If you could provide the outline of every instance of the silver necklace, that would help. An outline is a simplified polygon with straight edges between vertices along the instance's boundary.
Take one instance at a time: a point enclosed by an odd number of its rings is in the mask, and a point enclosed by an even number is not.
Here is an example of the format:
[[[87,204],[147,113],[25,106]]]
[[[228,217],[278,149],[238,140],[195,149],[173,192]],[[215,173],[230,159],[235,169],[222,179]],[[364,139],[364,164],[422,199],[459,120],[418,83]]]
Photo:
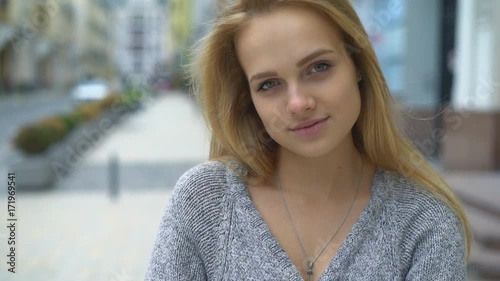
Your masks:
[[[348,216],[357,198],[362,177],[363,171],[364,161],[362,161],[361,169],[360,174],[358,181],[354,198],[350,205],[348,210],[342,220],[333,233],[330,238],[327,242],[317,254],[313,260],[308,260],[306,264],[307,268],[308,281],[312,281],[313,269],[314,264],[318,258],[321,254],[326,248],[333,239],[344,223]],[[277,178],[283,204],[288,216],[289,220],[291,224],[302,251],[305,258],[308,259],[306,252],[298,234],[298,233],[285,200],[279,176]]]

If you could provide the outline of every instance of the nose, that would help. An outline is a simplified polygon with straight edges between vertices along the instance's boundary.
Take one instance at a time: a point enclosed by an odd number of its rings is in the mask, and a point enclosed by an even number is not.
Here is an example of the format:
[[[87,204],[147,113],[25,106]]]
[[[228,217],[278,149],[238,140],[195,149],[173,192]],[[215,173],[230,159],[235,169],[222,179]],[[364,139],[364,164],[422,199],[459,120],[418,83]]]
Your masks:
[[[298,85],[294,85],[289,87],[288,92],[287,113],[294,115],[300,115],[306,111],[314,109],[316,103],[314,98],[309,94],[302,88],[301,89]]]

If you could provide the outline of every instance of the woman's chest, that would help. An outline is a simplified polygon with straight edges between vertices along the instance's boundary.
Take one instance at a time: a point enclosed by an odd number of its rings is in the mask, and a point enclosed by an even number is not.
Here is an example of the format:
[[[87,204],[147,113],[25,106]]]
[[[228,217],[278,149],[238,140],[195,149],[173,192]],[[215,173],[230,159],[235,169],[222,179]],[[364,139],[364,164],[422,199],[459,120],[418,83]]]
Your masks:
[[[253,202],[236,200],[233,206],[226,231],[219,238],[221,242],[219,246],[221,262],[220,274],[221,280],[304,280],[307,276],[306,259],[287,215],[269,207],[268,211],[259,212]],[[320,253],[313,267],[313,280],[318,280],[321,274],[321,280],[404,280],[399,255],[382,233],[369,233],[368,235],[349,232],[356,221],[348,221],[344,230],[340,228],[339,233],[328,244],[328,235],[332,232],[332,227],[319,228],[312,225],[296,232],[302,235],[301,242],[309,259]],[[324,233],[323,237],[317,238],[316,233]]]

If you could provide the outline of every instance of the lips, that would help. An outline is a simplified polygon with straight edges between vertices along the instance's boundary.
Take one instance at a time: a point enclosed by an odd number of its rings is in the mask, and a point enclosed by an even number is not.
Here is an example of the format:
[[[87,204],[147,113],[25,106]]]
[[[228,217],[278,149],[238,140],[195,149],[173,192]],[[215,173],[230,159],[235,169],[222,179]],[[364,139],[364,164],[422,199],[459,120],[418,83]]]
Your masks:
[[[289,129],[292,131],[294,131],[306,128],[311,127],[318,123],[319,123],[328,119],[330,117],[325,117],[327,118],[314,119],[308,120],[300,123],[296,125]]]

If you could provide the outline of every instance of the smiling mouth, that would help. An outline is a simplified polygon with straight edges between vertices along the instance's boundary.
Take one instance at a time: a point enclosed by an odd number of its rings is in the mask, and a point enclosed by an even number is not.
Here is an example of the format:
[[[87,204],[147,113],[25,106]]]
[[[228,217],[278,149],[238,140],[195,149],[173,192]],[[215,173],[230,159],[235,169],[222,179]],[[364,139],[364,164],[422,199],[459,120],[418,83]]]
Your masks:
[[[324,128],[329,118],[329,117],[326,118],[318,120],[312,120],[306,123],[303,123],[306,125],[301,125],[296,127],[296,128],[290,130],[293,134],[302,137],[312,137],[318,135]]]
[[[321,122],[323,121],[319,121],[317,122],[316,122],[311,125],[300,128],[300,129],[304,129],[312,127]]]
[[[311,123],[303,125],[300,125],[290,129],[291,131],[295,131],[303,129],[305,129],[313,127],[319,123],[326,121],[330,117],[326,117],[326,118],[315,120]]]

